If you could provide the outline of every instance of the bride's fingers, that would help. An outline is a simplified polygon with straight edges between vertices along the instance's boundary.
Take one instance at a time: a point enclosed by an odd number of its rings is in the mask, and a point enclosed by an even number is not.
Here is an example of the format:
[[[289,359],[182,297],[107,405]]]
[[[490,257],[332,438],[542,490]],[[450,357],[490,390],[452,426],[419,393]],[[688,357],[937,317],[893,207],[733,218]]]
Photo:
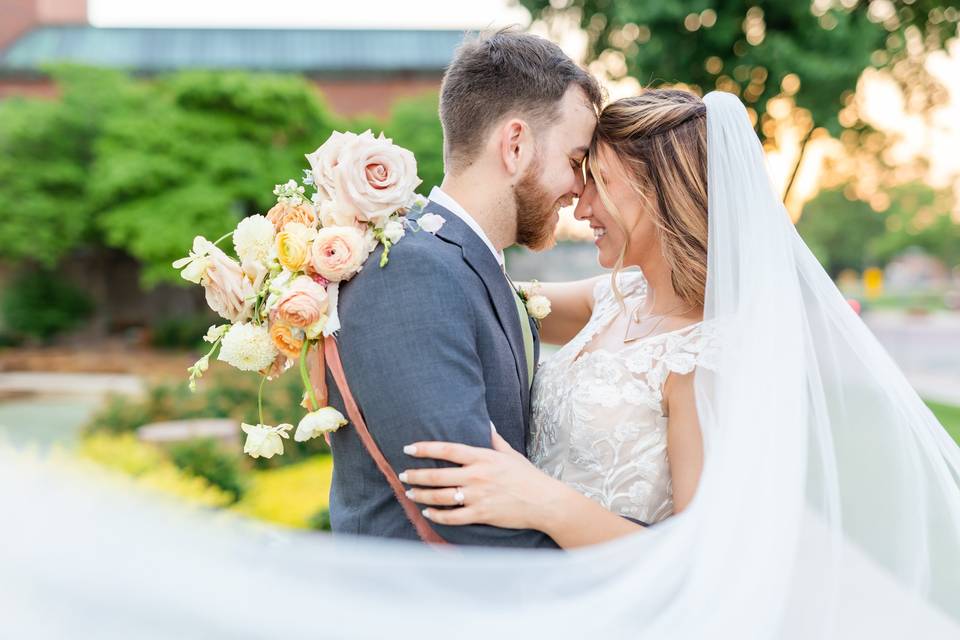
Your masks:
[[[458,488],[452,488],[434,489],[419,489],[411,488],[406,493],[407,497],[419,504],[444,506],[458,506],[457,494]]]
[[[427,441],[428,442],[418,442],[408,445],[403,448],[404,453],[419,458],[441,459],[463,465],[479,461],[488,450],[459,443]]]
[[[462,467],[446,467],[444,468],[410,469],[403,471],[398,476],[401,482],[411,485],[441,487],[452,487],[467,484],[468,472]]]
[[[446,525],[458,525],[477,524],[482,523],[478,513],[472,507],[463,507],[452,509],[437,509],[427,508],[422,511],[424,517],[433,522]]]

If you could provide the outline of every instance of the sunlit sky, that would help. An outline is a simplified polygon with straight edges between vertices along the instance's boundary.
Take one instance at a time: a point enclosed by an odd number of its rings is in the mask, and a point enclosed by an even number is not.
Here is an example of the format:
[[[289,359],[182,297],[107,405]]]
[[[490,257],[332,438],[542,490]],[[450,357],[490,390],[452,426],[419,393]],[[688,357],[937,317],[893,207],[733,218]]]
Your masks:
[[[446,0],[271,0],[267,2],[238,2],[234,0],[165,0],[161,2],[132,2],[128,0],[88,0],[89,21],[96,26],[291,28],[384,28],[479,29],[513,24],[530,25],[530,13],[508,0],[471,0],[465,3]],[[930,163],[929,181],[939,188],[953,184],[960,197],[960,92],[960,43],[955,40],[949,53],[932,55],[928,66],[946,87],[951,99],[925,122],[919,115],[908,115],[896,86],[870,75],[860,84],[864,107],[861,114],[877,128],[900,136],[893,150],[894,157],[904,160],[919,156],[928,158]],[[800,203],[814,194],[820,181],[821,159],[831,153],[836,153],[837,145],[825,141],[809,147],[795,189]],[[769,163],[775,182],[784,183],[796,156],[798,145],[787,136],[776,152],[769,154]],[[584,48],[581,34],[570,33],[559,43],[573,58],[581,58]],[[609,88],[612,98],[636,91],[636,83],[626,82]],[[564,212],[564,227],[571,232],[569,212]]]

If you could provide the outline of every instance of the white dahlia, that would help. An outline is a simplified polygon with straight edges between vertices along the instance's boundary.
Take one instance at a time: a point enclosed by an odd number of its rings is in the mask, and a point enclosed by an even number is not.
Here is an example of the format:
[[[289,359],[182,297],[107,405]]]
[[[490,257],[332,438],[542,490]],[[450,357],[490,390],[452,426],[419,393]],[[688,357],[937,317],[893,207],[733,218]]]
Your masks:
[[[218,359],[240,370],[247,371],[260,371],[270,366],[274,361],[278,353],[269,334],[266,326],[247,323],[240,323],[232,326],[222,340]]]

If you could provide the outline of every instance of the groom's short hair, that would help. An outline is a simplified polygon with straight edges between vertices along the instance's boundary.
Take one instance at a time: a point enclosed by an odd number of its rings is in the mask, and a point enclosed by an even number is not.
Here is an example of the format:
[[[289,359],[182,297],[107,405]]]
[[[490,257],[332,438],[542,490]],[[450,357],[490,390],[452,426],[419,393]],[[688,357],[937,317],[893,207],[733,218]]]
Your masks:
[[[596,79],[575,63],[554,42],[508,27],[481,37],[468,39],[463,42],[445,73],[440,94],[440,117],[444,134],[444,161],[447,172],[460,170],[471,164],[491,126],[505,115],[514,112],[530,121],[533,126],[550,122],[558,113],[560,101],[571,85],[579,86],[594,108],[598,111],[602,103],[602,93]]]

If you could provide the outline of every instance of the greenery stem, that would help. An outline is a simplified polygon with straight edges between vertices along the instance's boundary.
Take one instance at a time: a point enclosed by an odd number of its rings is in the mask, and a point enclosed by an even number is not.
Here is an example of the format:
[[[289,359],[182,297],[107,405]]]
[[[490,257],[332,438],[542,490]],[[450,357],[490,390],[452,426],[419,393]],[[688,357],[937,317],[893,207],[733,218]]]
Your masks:
[[[305,339],[301,348],[301,352],[299,362],[300,375],[313,407],[314,412],[320,409],[318,401],[315,395],[314,389],[307,370],[306,357],[311,342]]]
[[[263,426],[265,425],[263,415],[262,397],[263,387],[267,379],[267,375],[263,375],[261,381],[258,391],[258,402],[259,424]]]

